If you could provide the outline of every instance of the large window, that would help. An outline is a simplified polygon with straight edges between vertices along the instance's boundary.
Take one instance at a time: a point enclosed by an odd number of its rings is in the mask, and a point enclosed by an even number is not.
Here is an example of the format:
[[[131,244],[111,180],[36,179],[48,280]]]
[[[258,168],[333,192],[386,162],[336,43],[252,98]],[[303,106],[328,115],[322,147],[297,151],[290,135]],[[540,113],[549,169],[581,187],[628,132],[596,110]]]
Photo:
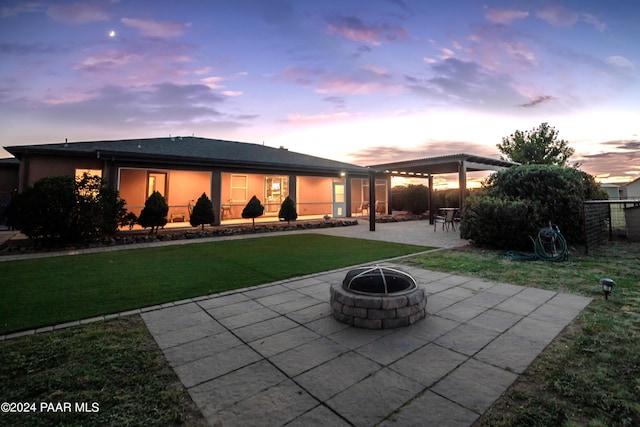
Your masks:
[[[247,195],[248,175],[238,175],[232,174],[230,182],[231,184],[230,202],[243,202],[247,201]]]

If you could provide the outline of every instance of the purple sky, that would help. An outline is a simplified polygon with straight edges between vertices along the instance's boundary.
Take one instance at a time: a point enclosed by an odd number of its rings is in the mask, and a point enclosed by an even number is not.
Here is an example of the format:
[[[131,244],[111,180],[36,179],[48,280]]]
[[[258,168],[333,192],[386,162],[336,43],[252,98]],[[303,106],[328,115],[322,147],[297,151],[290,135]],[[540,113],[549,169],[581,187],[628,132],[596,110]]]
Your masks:
[[[531,130],[544,121],[555,127],[577,152],[570,160],[582,162],[582,169],[606,181],[628,181],[640,177],[640,3],[633,1],[519,1],[335,0],[242,0],[149,2],[137,0],[56,1],[0,0],[0,146],[72,141],[190,135],[287,147],[291,150],[364,165],[463,152],[498,158],[497,143],[516,130]],[[0,158],[9,154],[0,148]]]

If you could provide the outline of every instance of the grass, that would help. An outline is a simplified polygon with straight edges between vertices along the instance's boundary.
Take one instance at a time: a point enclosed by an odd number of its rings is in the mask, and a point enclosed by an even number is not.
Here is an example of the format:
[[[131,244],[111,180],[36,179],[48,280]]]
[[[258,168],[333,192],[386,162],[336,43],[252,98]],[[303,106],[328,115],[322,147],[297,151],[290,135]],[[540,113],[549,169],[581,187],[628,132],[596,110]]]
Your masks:
[[[0,344],[0,402],[29,403],[35,411],[18,413],[0,413],[0,426],[50,426],[54,425],[75,426],[101,425],[136,426],[173,426],[178,425],[205,426],[204,419],[157,347],[140,317],[136,316],[52,333],[34,335]],[[69,402],[74,410],[69,412],[47,412],[41,403]],[[85,403],[92,412],[75,412],[75,403]]]
[[[409,258],[408,263],[425,268],[484,278],[490,280],[584,295],[594,299],[571,326],[546,349],[500,400],[496,402],[476,424],[482,426],[627,426],[640,425],[640,245],[631,243],[616,243],[601,247],[592,255],[572,254],[569,262],[557,263],[510,261],[497,252],[472,250],[445,251]],[[618,284],[609,300],[604,300],[598,280],[604,276],[612,279]]]
[[[542,353],[516,382],[477,422],[477,426],[595,426],[640,425],[640,244],[617,243],[601,247],[592,255],[572,254],[569,261],[564,263],[518,262],[507,260],[498,252],[474,250],[440,251],[408,258],[403,262],[430,269],[587,296],[595,299],[567,329]],[[51,415],[0,414],[0,425],[97,425],[176,425],[201,426],[203,421],[182,389],[138,316],[56,332],[31,336],[0,343],[0,401],[38,402],[43,401],[100,402],[100,414]],[[290,268],[272,251],[273,268],[246,260],[255,250],[268,251],[270,244],[252,242],[244,250],[243,263],[235,265],[235,269],[263,271],[263,281],[275,280],[279,268]],[[608,301],[603,298],[598,281],[602,277],[612,278],[618,284]],[[333,245],[349,247],[348,251],[365,250],[370,242],[332,239]],[[169,263],[170,257],[157,261],[165,265],[151,268],[172,275],[180,263]],[[383,251],[387,243],[371,246],[370,260],[393,256]],[[303,239],[287,254],[312,251],[304,246],[313,241]],[[154,257],[142,251],[127,251],[131,261]],[[405,253],[415,251],[415,247],[393,249]],[[312,262],[304,268],[315,269],[316,263]],[[51,286],[59,280],[50,278]]]
[[[421,251],[429,248],[416,246],[311,234],[289,235],[120,251],[73,256],[4,262],[0,263],[0,334],[72,321],[245,287]]]

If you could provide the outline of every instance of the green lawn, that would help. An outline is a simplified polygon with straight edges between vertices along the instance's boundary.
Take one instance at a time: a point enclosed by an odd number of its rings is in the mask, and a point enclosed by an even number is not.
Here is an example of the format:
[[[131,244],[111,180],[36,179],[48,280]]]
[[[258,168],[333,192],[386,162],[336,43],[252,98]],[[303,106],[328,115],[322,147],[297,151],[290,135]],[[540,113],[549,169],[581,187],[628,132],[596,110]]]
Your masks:
[[[245,287],[382,259],[423,251],[430,248],[376,241],[309,234],[290,235],[234,240],[92,254],[7,262],[0,262],[0,334],[66,322]]]

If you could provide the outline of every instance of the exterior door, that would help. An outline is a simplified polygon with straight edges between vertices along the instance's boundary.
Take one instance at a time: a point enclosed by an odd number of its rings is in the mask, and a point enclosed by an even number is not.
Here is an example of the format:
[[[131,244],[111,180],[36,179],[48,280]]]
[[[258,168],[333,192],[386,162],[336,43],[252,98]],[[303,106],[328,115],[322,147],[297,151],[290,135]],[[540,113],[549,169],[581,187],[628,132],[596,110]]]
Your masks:
[[[333,182],[333,218],[346,217],[346,202],[345,191],[346,185],[342,182]]]

